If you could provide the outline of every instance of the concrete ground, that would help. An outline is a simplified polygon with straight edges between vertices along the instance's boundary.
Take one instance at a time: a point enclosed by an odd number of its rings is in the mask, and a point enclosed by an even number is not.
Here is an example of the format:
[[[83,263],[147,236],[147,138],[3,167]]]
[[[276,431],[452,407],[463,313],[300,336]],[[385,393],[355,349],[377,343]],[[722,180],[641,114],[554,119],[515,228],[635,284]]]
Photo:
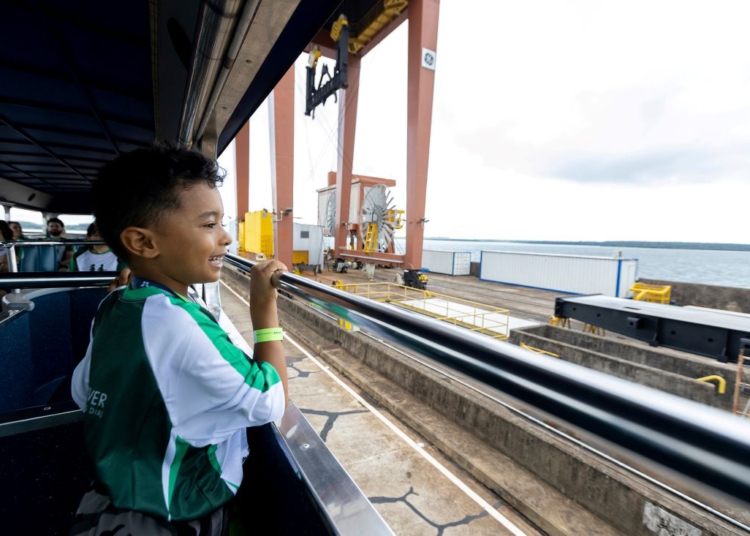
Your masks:
[[[332,371],[323,361],[289,335],[284,343],[287,357],[290,396],[343,466],[371,501],[396,534],[415,535],[468,535],[541,534],[535,528],[499,498],[446,458],[439,451],[352,384]],[[222,284],[222,300],[224,311],[248,343],[252,345],[252,327],[247,307],[244,300]]]

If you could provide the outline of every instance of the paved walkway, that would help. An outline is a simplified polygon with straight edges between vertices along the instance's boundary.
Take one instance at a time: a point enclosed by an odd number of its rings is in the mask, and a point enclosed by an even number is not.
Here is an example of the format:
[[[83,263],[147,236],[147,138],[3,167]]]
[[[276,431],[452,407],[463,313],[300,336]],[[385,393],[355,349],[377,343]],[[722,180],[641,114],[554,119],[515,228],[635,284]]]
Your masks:
[[[322,360],[296,341],[293,334],[288,334],[285,342],[291,399],[300,409],[343,466],[371,501],[396,534],[411,535],[477,535],[540,534],[495,495],[473,479],[421,438],[344,379],[333,373]],[[244,295],[240,297],[222,283],[222,301],[225,313],[248,343],[252,345],[252,327]]]

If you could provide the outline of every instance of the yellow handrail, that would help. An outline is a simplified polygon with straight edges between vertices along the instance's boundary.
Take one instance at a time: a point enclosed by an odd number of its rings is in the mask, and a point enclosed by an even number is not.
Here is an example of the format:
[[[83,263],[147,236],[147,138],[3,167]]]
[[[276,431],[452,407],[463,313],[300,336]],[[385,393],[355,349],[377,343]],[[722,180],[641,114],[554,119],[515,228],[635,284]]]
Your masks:
[[[389,303],[457,325],[475,331],[500,339],[508,339],[510,314],[509,310],[450,296],[438,294],[433,292],[388,282],[346,284],[342,290],[377,301]],[[439,300],[444,303],[437,302],[433,300]]]
[[[709,375],[709,376],[698,378],[697,381],[705,382],[716,381],[719,394],[725,394],[726,390],[726,381],[723,377],[716,375]]]
[[[638,282],[628,289],[634,293],[633,299],[639,301],[645,301],[655,303],[670,304],[671,298],[671,286],[667,285],[651,285]]]
[[[521,341],[520,345],[522,348],[530,350],[535,352],[538,353],[550,356],[555,358],[559,358],[559,355],[554,353],[550,352],[534,347],[528,345],[522,342]]]

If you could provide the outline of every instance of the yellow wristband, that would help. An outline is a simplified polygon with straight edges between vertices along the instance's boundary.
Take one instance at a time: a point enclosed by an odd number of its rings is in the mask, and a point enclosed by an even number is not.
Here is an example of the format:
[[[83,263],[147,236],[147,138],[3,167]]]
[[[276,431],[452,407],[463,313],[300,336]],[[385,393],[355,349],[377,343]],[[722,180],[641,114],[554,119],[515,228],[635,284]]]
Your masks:
[[[283,328],[267,328],[253,331],[253,339],[255,344],[259,343],[275,341],[283,341]]]

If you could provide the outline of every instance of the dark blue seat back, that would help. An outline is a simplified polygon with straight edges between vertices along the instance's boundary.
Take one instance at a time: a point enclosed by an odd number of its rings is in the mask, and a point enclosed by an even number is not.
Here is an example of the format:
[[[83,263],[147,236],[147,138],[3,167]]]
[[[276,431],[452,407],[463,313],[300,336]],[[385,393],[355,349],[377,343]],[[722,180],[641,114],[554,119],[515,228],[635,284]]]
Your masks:
[[[75,366],[84,356],[89,342],[91,324],[99,304],[106,295],[105,289],[67,289],[63,291],[44,293],[36,296],[31,292],[30,297],[34,304],[34,310],[24,312],[3,323],[0,332],[0,367],[3,372],[0,376],[0,413],[45,404],[52,399],[59,400],[70,399],[69,379]]]

